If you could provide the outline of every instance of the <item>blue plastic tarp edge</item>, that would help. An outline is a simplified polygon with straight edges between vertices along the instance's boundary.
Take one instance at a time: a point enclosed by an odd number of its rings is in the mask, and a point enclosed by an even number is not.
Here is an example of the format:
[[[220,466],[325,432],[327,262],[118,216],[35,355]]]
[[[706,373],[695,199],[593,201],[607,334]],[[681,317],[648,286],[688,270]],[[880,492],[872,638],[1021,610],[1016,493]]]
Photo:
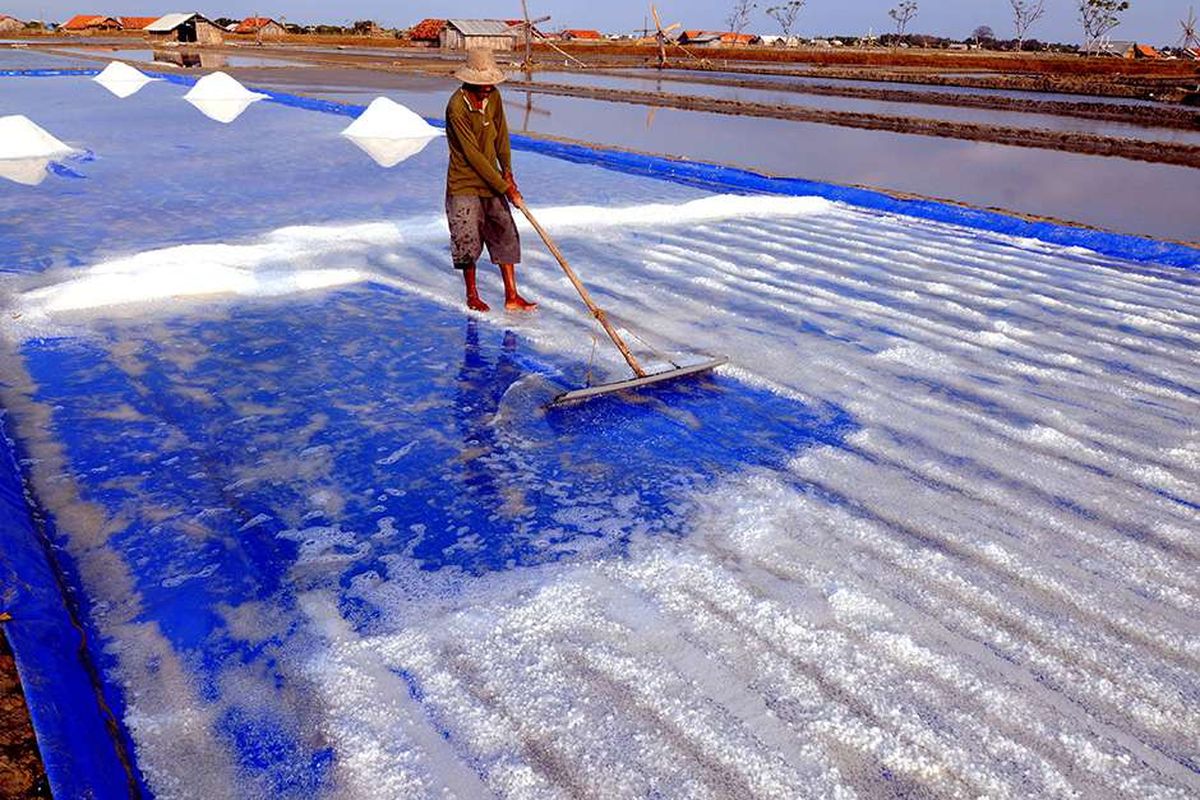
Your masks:
[[[91,674],[91,658],[86,652],[86,636],[72,615],[60,579],[63,570],[56,564],[26,491],[20,468],[20,448],[8,433],[4,411],[0,409],[0,608],[13,617],[2,627],[12,649],[50,787],[54,797],[104,800],[138,795],[140,780],[133,777],[117,742],[119,727],[100,701]]]
[[[935,200],[897,197],[881,191],[802,179],[770,176],[740,168],[518,135],[512,135],[513,148],[579,163],[585,163],[624,173],[640,175],[702,188],[792,196],[814,196],[863,208],[1016,237],[1034,239],[1066,247],[1080,247],[1108,257],[1200,271],[1200,247],[1054,222],[1027,219],[1004,213]],[[363,112],[364,106],[311,98],[254,87],[274,102],[296,108],[351,117]],[[96,69],[0,70],[0,76],[86,76],[99,74]],[[182,85],[193,85],[198,79],[177,74],[146,72],[150,76]],[[431,123],[444,127],[442,120],[430,119]]]

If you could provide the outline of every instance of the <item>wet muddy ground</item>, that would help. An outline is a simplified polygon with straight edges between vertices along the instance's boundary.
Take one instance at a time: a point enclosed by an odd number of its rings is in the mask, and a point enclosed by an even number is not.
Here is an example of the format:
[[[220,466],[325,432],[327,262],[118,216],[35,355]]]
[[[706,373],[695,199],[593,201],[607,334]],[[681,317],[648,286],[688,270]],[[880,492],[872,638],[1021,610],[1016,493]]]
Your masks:
[[[50,797],[35,738],[23,697],[15,665],[6,638],[0,633],[0,798],[27,798]]]

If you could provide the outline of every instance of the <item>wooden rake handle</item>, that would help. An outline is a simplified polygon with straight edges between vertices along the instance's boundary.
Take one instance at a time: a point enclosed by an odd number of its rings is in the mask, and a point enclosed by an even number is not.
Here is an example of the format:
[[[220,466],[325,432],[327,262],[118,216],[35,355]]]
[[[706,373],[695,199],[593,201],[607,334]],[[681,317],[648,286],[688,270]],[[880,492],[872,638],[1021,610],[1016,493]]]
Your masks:
[[[566,274],[593,315],[619,350],[631,368],[638,377],[645,377],[647,374],[624,341],[610,323],[604,310],[595,304],[589,293],[567,261],[561,251],[546,231],[536,219],[522,200],[515,203],[537,232]]]

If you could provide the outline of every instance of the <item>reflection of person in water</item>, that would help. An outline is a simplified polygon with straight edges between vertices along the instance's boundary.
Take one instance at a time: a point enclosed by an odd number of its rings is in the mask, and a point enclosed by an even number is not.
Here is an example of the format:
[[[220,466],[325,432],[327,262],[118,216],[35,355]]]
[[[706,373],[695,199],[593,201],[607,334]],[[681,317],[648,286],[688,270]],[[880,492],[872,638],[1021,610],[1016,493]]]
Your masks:
[[[478,322],[473,318],[467,320],[462,367],[458,374],[454,412],[463,443],[463,488],[473,499],[474,512],[483,509],[485,517],[508,502],[508,493],[516,490],[520,480],[505,453],[507,446],[497,434],[494,420],[502,399],[511,386],[523,375],[516,361],[517,336],[511,331],[505,331],[501,348],[494,362],[489,362],[480,348]],[[499,566],[507,557],[507,553],[499,550],[512,544],[500,518],[486,525],[485,535],[487,552],[476,554],[490,566]]]

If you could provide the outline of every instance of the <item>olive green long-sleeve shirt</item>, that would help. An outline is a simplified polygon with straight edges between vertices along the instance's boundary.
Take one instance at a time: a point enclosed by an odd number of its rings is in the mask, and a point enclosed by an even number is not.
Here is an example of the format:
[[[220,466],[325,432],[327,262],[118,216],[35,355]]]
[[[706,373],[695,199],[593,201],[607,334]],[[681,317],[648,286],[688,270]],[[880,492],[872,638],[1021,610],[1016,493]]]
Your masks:
[[[504,175],[511,172],[511,154],[509,136],[502,100],[498,90],[493,91],[479,110],[475,108],[464,90],[460,89],[453,94],[446,109],[446,133],[450,154],[447,178],[447,193],[453,195],[504,195],[509,187]]]

